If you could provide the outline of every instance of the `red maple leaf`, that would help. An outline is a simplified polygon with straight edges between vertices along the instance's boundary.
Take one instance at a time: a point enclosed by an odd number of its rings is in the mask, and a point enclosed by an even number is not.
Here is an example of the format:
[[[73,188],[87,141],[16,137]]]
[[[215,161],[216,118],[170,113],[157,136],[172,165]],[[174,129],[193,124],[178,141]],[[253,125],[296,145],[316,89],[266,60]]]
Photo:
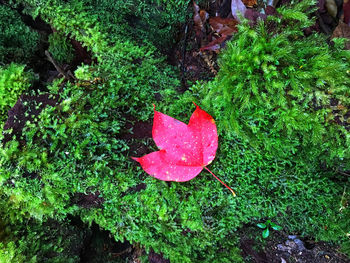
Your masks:
[[[171,181],[182,182],[190,180],[197,176],[201,172],[203,168],[208,171],[235,195],[234,191],[213,174],[206,166],[214,160],[218,144],[218,138],[216,125],[214,119],[197,105],[191,117],[188,125],[163,113],[156,111],[154,106],[154,119],[153,123],[152,136],[156,144],[160,150],[138,158],[131,157],[142,165],[142,167],[147,173],[156,178],[165,181]]]

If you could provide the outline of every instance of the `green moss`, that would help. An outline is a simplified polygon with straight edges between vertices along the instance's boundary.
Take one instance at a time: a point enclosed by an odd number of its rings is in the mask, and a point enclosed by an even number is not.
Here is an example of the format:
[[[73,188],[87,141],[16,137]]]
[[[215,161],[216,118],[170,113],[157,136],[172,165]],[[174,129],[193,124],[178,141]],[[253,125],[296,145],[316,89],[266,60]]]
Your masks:
[[[100,26],[100,33],[107,33],[107,38],[111,38],[112,40],[116,37],[127,40],[134,39],[139,43],[149,42],[158,47],[166,50],[173,44],[180,26],[191,16],[191,12],[187,8],[190,2],[189,0],[174,1],[156,0],[144,0],[140,1],[134,0],[121,1],[105,0],[96,1],[90,0],[78,0],[63,1],[57,0],[43,1],[39,1],[39,6],[35,0],[28,1],[16,1],[26,3],[25,11],[29,13],[35,17],[43,12],[45,16],[55,11],[53,8],[59,6],[58,13],[69,7],[68,14],[75,10],[77,20],[73,21],[66,21],[62,20],[64,15],[60,18],[55,19],[56,21],[65,22],[65,24],[72,24],[86,22],[91,26],[96,25],[97,19]],[[71,32],[61,31],[68,34]],[[68,2],[66,5],[62,2]],[[43,6],[48,9],[45,10]]]
[[[5,67],[0,67],[0,122],[7,120],[7,111],[13,107],[20,95],[31,86],[32,82],[34,79],[34,75],[30,72],[25,72],[25,66],[13,63]]]
[[[297,5],[301,10],[280,9],[282,18],[270,18],[267,23],[260,22],[255,29],[251,29],[246,22],[240,25],[238,31],[222,53],[220,60],[220,71],[215,81],[206,85],[204,104],[211,109],[220,124],[220,129],[228,129],[231,133],[243,138],[262,153],[300,162],[305,162],[306,166],[319,165],[323,162],[334,168],[344,169],[350,162],[349,142],[350,135],[345,126],[349,126],[345,121],[340,125],[336,124],[336,114],[330,105],[335,101],[344,108],[343,116],[350,107],[350,102],[347,89],[350,84],[350,78],[348,69],[350,64],[350,56],[348,51],[344,51],[338,46],[330,47],[324,37],[318,34],[314,34],[308,37],[302,36],[302,29],[313,23],[302,11],[307,9],[311,5],[306,0]],[[274,28],[270,33],[269,28]]]
[[[0,261],[6,263],[10,263],[14,262],[19,263],[34,263],[39,262],[62,263],[60,262],[74,263],[79,262],[80,251],[86,234],[86,230],[69,224],[68,222],[57,222],[52,220],[42,223],[31,220],[26,222],[26,224],[7,224],[6,229],[8,231],[6,238],[2,239],[0,245]]]
[[[141,43],[145,41],[163,49],[168,49],[173,44],[176,37],[176,33],[180,28],[181,24],[183,24],[190,15],[190,13],[187,9],[190,2],[189,0],[174,1],[156,0],[145,0],[139,1],[135,0],[119,1],[104,0],[99,2],[89,1],[85,1],[87,5],[91,3],[91,9],[96,15],[101,16],[101,23],[107,27],[109,32],[116,35],[119,35],[124,38],[132,38],[136,39]]]
[[[22,22],[21,17],[17,12],[9,7],[4,5],[0,5],[0,18],[1,16],[0,25],[0,62],[5,63],[15,62],[19,63],[23,63],[27,61],[33,54],[36,50],[39,39],[39,34],[27,26]]]
[[[318,239],[339,241],[346,240],[349,211],[347,207],[339,211],[348,179],[340,183],[333,179],[331,169],[320,169],[319,161],[329,157],[311,139],[310,128],[299,124],[305,122],[317,128],[325,126],[331,150],[341,151],[343,146],[335,146],[333,126],[327,122],[319,123],[324,110],[307,112],[310,97],[305,95],[313,91],[322,98],[329,99],[323,92],[331,85],[338,83],[334,88],[335,97],[343,102],[343,90],[348,80],[336,72],[347,65],[346,52],[320,45],[324,56],[319,56],[314,47],[320,36],[305,39],[301,36],[300,29],[284,28],[271,37],[274,45],[269,43],[268,32],[262,23],[255,32],[243,23],[236,37],[222,55],[221,69],[217,79],[207,84],[198,84],[184,94],[177,94],[175,88],[179,83],[175,70],[167,65],[150,42],[121,37],[116,33],[122,27],[98,21],[94,1],[40,1],[41,7],[35,0],[23,1],[28,12],[40,16],[63,34],[82,42],[97,60],[96,64],[80,66],[75,73],[78,80],[74,83],[54,83],[48,87],[49,91],[60,95],[60,103],[55,107],[48,107],[31,123],[27,123],[23,133],[24,146],[15,141],[2,145],[0,153],[0,186],[15,212],[6,211],[13,222],[24,216],[46,221],[49,217],[62,221],[69,215],[78,216],[86,223],[96,222],[101,228],[108,230],[116,240],[127,240],[133,244],[162,253],[173,262],[242,262],[238,247],[239,237],[236,231],[245,224],[270,219],[290,232],[314,236]],[[181,183],[159,181],[147,175],[130,157],[137,155],[138,147],[155,148],[150,139],[125,139],[127,123],[151,119],[153,102],[163,112],[187,122],[194,108],[192,101],[196,102],[216,118],[219,131],[219,151],[210,169],[238,193],[236,198],[205,171],[193,180]],[[74,195],[84,193],[94,193],[104,200],[100,206],[82,207],[75,202]],[[291,105],[302,113],[291,119],[293,124],[289,129],[286,125],[290,118],[282,119],[272,111],[278,104],[281,113],[289,113]],[[290,51],[298,51],[296,57],[305,59],[306,74],[300,71],[300,59],[290,58]],[[333,79],[328,78],[317,61],[329,64]],[[302,12],[294,12],[303,25],[309,23]],[[121,9],[121,19],[130,6],[116,1]],[[302,160],[302,152],[318,151]],[[287,17],[293,11],[286,9],[279,11]],[[323,85],[317,83],[318,78],[324,78],[327,83]],[[232,112],[237,113],[237,119],[229,120]],[[297,94],[286,95],[285,87]],[[337,64],[332,57],[345,58]],[[297,150],[295,156],[290,153],[293,145]],[[277,145],[288,150],[285,154]],[[240,128],[235,131],[235,121]],[[317,148],[303,149],[310,145]],[[303,44],[305,49],[296,49]],[[281,125],[275,127],[277,119]],[[36,175],[28,178],[27,173]],[[312,157],[318,157],[308,164]]]
[[[71,44],[67,38],[63,35],[57,32],[52,33],[54,34],[49,35],[49,39],[48,40],[49,44],[49,48],[48,50],[52,55],[55,60],[60,63],[69,63],[73,60],[74,56],[74,53],[73,48]]]

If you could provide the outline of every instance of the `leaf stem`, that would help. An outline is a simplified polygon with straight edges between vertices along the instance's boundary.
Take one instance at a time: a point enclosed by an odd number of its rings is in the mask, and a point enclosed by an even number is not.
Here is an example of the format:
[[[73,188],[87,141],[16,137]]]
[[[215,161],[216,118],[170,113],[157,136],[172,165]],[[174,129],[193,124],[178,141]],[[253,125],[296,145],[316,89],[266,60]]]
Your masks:
[[[230,190],[234,197],[236,197],[236,193],[228,186],[223,182],[213,173],[205,166],[203,167],[210,173],[218,180],[220,181],[218,182],[221,182],[224,186]]]

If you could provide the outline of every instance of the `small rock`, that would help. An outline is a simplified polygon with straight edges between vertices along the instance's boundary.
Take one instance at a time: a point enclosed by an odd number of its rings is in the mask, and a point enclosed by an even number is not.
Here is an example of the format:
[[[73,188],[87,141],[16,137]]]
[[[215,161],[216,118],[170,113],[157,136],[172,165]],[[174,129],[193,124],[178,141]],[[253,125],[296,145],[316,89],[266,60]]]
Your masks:
[[[292,249],[297,249],[297,244],[293,241],[288,240],[285,242],[286,246],[287,246]]]
[[[293,240],[297,238],[297,236],[295,235],[288,235],[288,239]]]
[[[306,249],[303,242],[299,239],[294,239],[294,241],[297,246],[299,251],[304,251]]]
[[[291,251],[292,250],[288,247],[281,244],[278,244],[277,247],[278,250],[281,251],[290,253]]]

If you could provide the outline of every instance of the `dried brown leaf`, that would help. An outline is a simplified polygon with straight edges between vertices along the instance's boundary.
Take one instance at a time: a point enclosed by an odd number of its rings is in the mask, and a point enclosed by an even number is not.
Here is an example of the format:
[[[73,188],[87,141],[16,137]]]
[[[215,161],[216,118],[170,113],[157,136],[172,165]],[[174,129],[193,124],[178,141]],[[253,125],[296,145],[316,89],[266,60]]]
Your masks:
[[[224,35],[231,35],[236,32],[237,32],[237,27],[238,21],[232,18],[224,18],[218,17],[214,17],[209,19],[209,23],[214,31],[215,31],[219,34]]]
[[[348,50],[350,50],[350,26],[343,22],[343,16],[339,21],[339,23],[335,30],[334,31],[331,38],[336,38],[338,37],[343,38],[347,38],[348,40],[346,43],[345,48]]]
[[[243,4],[247,7],[251,8],[257,5],[257,0],[242,0]]]
[[[200,48],[200,52],[207,51],[213,51],[218,52],[221,47],[221,44],[226,40],[228,36],[226,35],[225,35],[221,37],[212,41],[206,46]]]
[[[199,14],[203,24],[204,24],[209,17],[209,15],[206,11],[202,9],[203,10],[200,10]]]

